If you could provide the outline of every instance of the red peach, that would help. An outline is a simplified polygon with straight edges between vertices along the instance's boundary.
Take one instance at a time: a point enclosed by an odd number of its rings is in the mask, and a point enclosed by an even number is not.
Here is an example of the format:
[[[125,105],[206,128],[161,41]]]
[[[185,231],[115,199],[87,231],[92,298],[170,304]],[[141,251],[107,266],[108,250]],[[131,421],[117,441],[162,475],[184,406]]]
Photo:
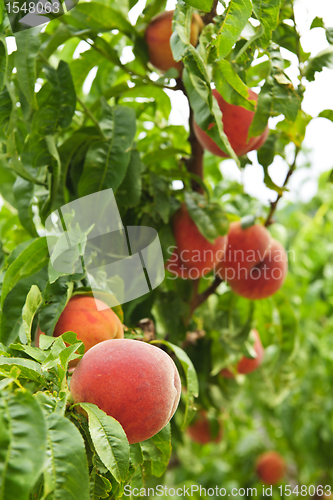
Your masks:
[[[213,243],[210,243],[200,232],[195,223],[190,216],[184,203],[175,216],[173,223],[173,229],[176,242],[177,248],[166,265],[166,269],[170,272],[184,278],[196,279],[209,273],[214,267],[223,257],[227,242],[227,236],[219,236]]]
[[[247,374],[252,372],[256,370],[261,364],[263,360],[264,355],[264,351],[258,331],[254,329],[250,332],[254,337],[254,343],[253,347],[256,354],[256,358],[250,358],[243,356],[240,360],[237,365],[237,370],[236,370],[238,374]],[[234,378],[234,374],[227,367],[220,372],[223,377],[227,378]]]
[[[228,236],[228,245],[223,260],[219,265],[217,273],[221,278],[227,281],[233,291],[239,295],[252,300],[266,298],[272,295],[278,291],[284,283],[288,268],[286,251],[279,242],[271,238],[269,231],[264,226],[258,225],[254,225],[246,229],[242,229],[240,222],[235,222],[230,225]]]
[[[172,23],[174,11],[166,11],[154,17],[150,23],[146,30],[145,37],[148,46],[149,56],[149,62],[157,68],[165,72],[166,71],[171,68],[176,68],[180,74],[181,72],[183,63],[174,61],[170,45],[170,40],[172,33]],[[193,46],[197,46],[199,35],[203,27],[203,22],[200,16],[195,12],[192,17],[190,42]]]
[[[78,340],[84,342],[85,352],[98,343],[109,339],[120,338],[124,336],[122,323],[116,314],[104,303],[98,299],[88,296],[82,296],[78,295],[71,298],[61,315],[55,327],[53,336],[58,337],[68,331],[76,332]],[[39,337],[42,332],[38,327],[36,339],[36,345],[39,346]],[[74,367],[78,364],[79,360],[77,359],[69,362],[69,367]]]
[[[256,471],[260,479],[266,484],[273,485],[279,482],[283,477],[285,473],[286,469],[286,465],[284,460],[279,453],[273,451],[269,451],[260,455],[256,463]]]
[[[96,405],[107,414],[119,421],[123,428],[130,444],[146,440],[153,436],[166,426],[175,412],[179,402],[181,387],[180,377],[173,361],[164,351],[150,344],[139,341],[127,339],[114,339],[100,343],[91,348],[83,357],[77,366],[71,379],[70,390],[75,403],[84,402],[92,403]]]
[[[193,424],[187,428],[187,432],[191,439],[201,444],[206,444],[210,442],[218,443],[222,440],[223,436],[223,428],[222,424],[220,420],[218,422],[219,427],[217,436],[213,440],[212,433],[212,429],[211,431],[209,420],[205,411],[200,411]]]
[[[237,156],[242,156],[252,150],[259,149],[267,139],[269,132],[268,126],[260,136],[252,137],[248,140],[248,135],[249,129],[254,117],[255,112],[246,109],[240,106],[230,104],[226,102],[215,88],[213,94],[217,101],[220,109],[223,115],[222,120],[224,131],[227,136],[230,143]],[[208,134],[204,131],[193,120],[193,125],[195,134],[202,147],[217,156],[226,158],[229,156],[222,151]],[[249,88],[249,100],[253,100],[257,102],[258,98],[257,94]],[[211,124],[209,128],[215,125]]]

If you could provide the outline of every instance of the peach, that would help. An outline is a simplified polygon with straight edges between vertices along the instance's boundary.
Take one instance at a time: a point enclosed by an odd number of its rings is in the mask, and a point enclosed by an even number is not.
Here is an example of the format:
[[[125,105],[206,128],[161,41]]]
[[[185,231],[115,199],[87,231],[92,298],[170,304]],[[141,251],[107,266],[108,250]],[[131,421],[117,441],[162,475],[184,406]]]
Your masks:
[[[68,331],[72,331],[77,334],[77,338],[83,342],[85,347],[85,353],[98,343],[109,339],[120,338],[124,336],[122,323],[112,309],[106,308],[106,304],[99,300],[89,296],[82,296],[78,295],[71,298],[61,315],[55,327],[53,336],[57,337]],[[42,332],[38,327],[36,339],[36,345],[39,346],[39,337]],[[70,361],[69,366],[74,368],[78,363],[80,359]],[[97,310],[97,304],[101,307],[105,308],[101,310]]]
[[[218,443],[222,440],[223,436],[223,429],[221,421],[219,419],[218,424],[219,426],[217,436],[214,438],[212,435],[212,430],[210,426],[209,420],[205,411],[200,411],[193,424],[187,428],[187,432],[191,439],[201,444],[206,444],[210,442]]]
[[[242,357],[238,363],[236,370],[238,374],[247,374],[252,372],[256,370],[261,364],[263,360],[264,355],[264,351],[258,331],[254,328],[251,332],[254,338],[254,343],[253,347],[256,354],[256,358],[248,358],[245,356]],[[226,368],[219,373],[226,378],[234,378],[233,372]]]
[[[92,403],[96,405],[107,414],[119,421],[123,428],[130,444],[146,440],[153,436],[166,426],[175,412],[179,402],[181,387],[180,377],[173,361],[163,350],[145,342],[127,339],[115,339],[101,342],[90,349],[83,357],[77,366],[71,379],[70,390],[75,403],[84,402]]]
[[[175,216],[173,222],[173,230],[177,247],[173,254],[166,265],[166,269],[170,272],[180,277],[184,278],[197,279],[209,273],[214,267],[223,257],[227,243],[227,236],[220,236],[212,244],[201,234],[195,223],[190,216],[184,203]]]
[[[252,150],[259,149],[267,139],[269,132],[268,126],[260,136],[252,137],[248,140],[248,134],[250,126],[254,117],[255,112],[246,109],[240,106],[233,105],[226,102],[215,88],[213,94],[217,101],[223,115],[222,120],[224,131],[227,136],[230,143],[237,156],[242,156]],[[202,147],[217,156],[226,158],[229,156],[222,151],[208,134],[204,131],[193,121],[193,125],[195,134]],[[256,93],[249,89],[249,100],[255,100],[257,103],[258,97]],[[212,124],[208,127],[210,128],[215,125]]]
[[[273,485],[281,481],[285,473],[286,469],[286,465],[284,460],[279,453],[273,451],[269,451],[260,455],[256,463],[256,470],[257,474],[262,481],[267,484]]]
[[[288,268],[286,251],[279,242],[271,238],[269,231],[263,225],[254,225],[246,229],[242,229],[240,222],[235,222],[230,225],[228,236],[228,245],[224,255],[223,261],[219,264],[217,274],[228,283],[233,291],[239,295],[252,300],[266,298],[272,295],[278,291],[284,283]]]
[[[170,45],[170,38],[172,34],[172,23],[174,11],[165,11],[152,19],[146,30],[145,37],[148,47],[150,63],[157,68],[165,72],[171,68],[175,68],[180,74],[182,70],[182,63],[174,61]],[[192,17],[190,42],[193,46],[197,46],[199,35],[203,27],[203,22],[200,16],[195,12]]]

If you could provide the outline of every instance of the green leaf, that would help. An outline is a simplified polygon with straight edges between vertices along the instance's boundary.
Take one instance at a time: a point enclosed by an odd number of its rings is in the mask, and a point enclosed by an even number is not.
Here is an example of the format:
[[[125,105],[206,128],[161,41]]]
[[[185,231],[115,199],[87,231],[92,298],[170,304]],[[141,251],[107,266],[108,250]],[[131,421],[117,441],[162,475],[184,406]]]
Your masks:
[[[44,304],[39,313],[39,325],[42,332],[47,335],[52,335],[60,316],[71,297],[73,290],[74,282],[68,282],[68,278],[64,278],[60,278],[52,284],[48,283],[44,291],[43,296]]]
[[[288,121],[294,122],[297,116],[300,106],[300,99],[298,95],[291,85],[283,85],[270,75],[267,79],[258,96],[258,101],[257,110],[249,130],[249,137],[260,135],[266,128],[268,119],[271,116],[275,116],[283,114]]]
[[[213,1],[215,0],[184,0],[187,4],[196,9],[205,11],[206,12],[210,12],[211,9],[213,5]]]
[[[264,27],[267,34],[270,39],[271,36],[271,32],[275,30],[278,24],[279,19],[279,15],[281,0],[252,0],[253,7],[253,11],[260,22]]]
[[[329,109],[326,109],[319,113],[318,117],[322,117],[327,119],[333,122],[333,110]]]
[[[249,100],[249,94],[247,86],[243,82],[233,68],[230,62],[226,60],[221,60],[214,65],[213,79],[217,90],[228,103],[234,105],[241,106],[251,111],[254,111],[256,105],[255,101]]]
[[[171,453],[171,438],[170,423],[157,434],[148,440],[145,441],[140,444],[142,450],[144,461],[151,461],[151,473],[160,478],[165,471],[170,459]]]
[[[0,92],[2,91],[5,83],[5,78],[7,66],[7,47],[5,39],[0,34]]]
[[[225,17],[222,24],[217,38],[214,42],[217,48],[218,59],[224,59],[229,53],[236,42],[247,23],[252,11],[252,5],[250,0],[231,0],[226,11]]]
[[[119,422],[107,415],[95,405],[88,403],[80,403],[80,406],[88,413],[89,428],[90,434],[96,450],[101,460],[105,466],[111,473],[118,483],[125,480],[128,471],[129,463],[129,455],[130,451],[128,441],[125,433]]]
[[[2,373],[9,374],[12,367],[17,367],[20,371],[20,378],[22,378],[37,382],[43,385],[45,384],[45,380],[41,372],[41,365],[34,361],[24,358],[0,357],[0,369]]]
[[[323,19],[318,17],[315,17],[312,22],[310,28],[310,30],[314,28],[318,28],[318,27],[322,28],[326,27],[324,25]]]
[[[95,2],[90,2],[89,5],[85,3],[78,3],[75,8],[71,10],[67,18],[68,23],[81,29],[81,30],[85,28],[91,30],[99,32],[111,31],[112,30],[117,29],[121,32],[132,38],[136,36],[136,32],[133,26],[125,18],[120,12],[104,4]]]
[[[13,191],[15,199],[19,217],[22,225],[32,236],[37,237],[38,235],[33,220],[33,209],[34,193],[34,184],[18,176],[13,186]]]
[[[0,339],[4,344],[8,345],[16,341],[19,333],[20,326],[22,322],[22,309],[24,306],[26,297],[32,285],[36,285],[41,291],[46,286],[47,280],[47,269],[46,266],[38,272],[19,281],[7,295],[3,305],[1,316],[0,330],[1,334]]]
[[[58,498],[64,500],[73,500],[77,498],[81,500],[90,500],[88,466],[84,440],[75,425],[66,418],[57,413],[52,413],[46,417],[48,446],[47,447],[47,459],[43,470],[44,476],[44,495],[48,497],[52,494],[52,498]]]
[[[43,413],[38,404],[30,393],[26,391],[19,391],[0,400],[0,419],[1,423],[0,430],[0,498],[5,499],[26,500],[30,499],[30,492],[41,472],[45,457],[46,447],[46,426]]]
[[[133,100],[137,98],[142,98],[148,101],[154,100],[156,104],[156,112],[160,114],[167,120],[168,120],[171,110],[171,102],[169,96],[164,92],[163,88],[161,88],[147,84],[144,86],[136,86],[131,89],[122,92],[121,97],[122,99],[126,99],[133,98]],[[126,101],[124,103],[126,106]]]
[[[47,105],[53,105],[57,98],[58,115],[53,128],[54,131],[58,125],[59,126],[64,129],[70,126],[76,106],[76,95],[71,73],[69,66],[66,62],[60,61],[57,69],[56,70],[50,66],[45,67],[44,71],[47,80],[52,88],[53,99],[51,104],[48,98]],[[51,133],[51,129],[50,131],[47,133]]]
[[[142,189],[142,183],[141,174],[143,170],[144,166],[141,160],[140,155],[138,151],[133,149],[132,152],[131,157],[127,171],[124,179],[117,192],[117,202],[126,207],[134,207],[138,205],[140,201]]]
[[[131,157],[131,150],[136,130],[135,113],[133,109],[122,106],[116,106],[112,108],[104,104],[102,120],[102,125],[108,140],[95,142],[89,149],[85,161],[83,173],[80,180],[79,187],[79,191],[80,197],[106,189],[111,188],[116,191],[124,179],[126,174]]]
[[[189,46],[184,57],[185,68],[183,72],[183,80],[194,114],[194,120],[216,143],[226,154],[231,156],[235,160],[237,165],[239,165],[239,160],[231,147],[228,139],[223,129],[222,118],[222,114],[217,103],[216,99],[213,99],[208,72],[203,60],[192,46]],[[213,124],[213,127],[209,127]]]
[[[90,476],[90,490],[91,500],[98,500],[106,498],[109,498],[109,494],[112,489],[112,485],[109,480],[105,477],[98,473],[96,469],[94,469]]]
[[[193,193],[185,192],[185,202],[190,216],[197,226],[202,235],[213,244],[217,237],[227,234],[229,227],[229,223],[223,210],[217,203],[207,203],[206,199],[201,195],[197,193]]]
[[[22,91],[31,106],[35,109],[37,109],[37,103],[35,91],[36,73],[36,60],[41,43],[39,33],[41,27],[37,27],[15,33],[17,47],[17,51],[15,53],[15,65],[17,69],[17,80]]]
[[[22,311],[22,324],[20,328],[19,335],[20,339],[22,343],[31,345],[31,330],[34,317],[42,302],[42,294],[37,286],[33,285],[30,290],[27,296],[25,304]]]
[[[3,282],[2,290],[1,303],[3,305],[7,295],[19,281],[34,274],[44,267],[47,263],[49,258],[47,243],[46,237],[42,237],[32,242],[26,249],[25,248],[22,252],[9,267],[6,272]]]
[[[0,140],[5,142],[10,125],[10,120],[12,115],[13,109],[13,104],[9,93],[6,87],[0,94]]]
[[[304,75],[309,82],[315,81],[315,72],[321,72],[324,68],[333,69],[333,46],[329,46],[329,47],[320,52],[314,57],[309,59],[305,68]]]

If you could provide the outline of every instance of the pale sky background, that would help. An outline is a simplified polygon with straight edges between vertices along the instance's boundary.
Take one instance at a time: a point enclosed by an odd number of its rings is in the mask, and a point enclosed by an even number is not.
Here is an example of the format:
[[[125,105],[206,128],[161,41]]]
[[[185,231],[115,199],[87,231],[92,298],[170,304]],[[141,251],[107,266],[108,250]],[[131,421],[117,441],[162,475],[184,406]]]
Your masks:
[[[333,123],[323,118],[315,118],[308,127],[304,143],[305,148],[309,150],[310,168],[300,168],[294,173],[289,186],[290,191],[284,195],[284,199],[295,200],[299,198],[305,201],[311,199],[316,192],[318,175],[323,172],[333,167]],[[313,56],[329,46],[323,28],[309,29],[314,16],[322,17],[327,27],[333,26],[333,10],[332,0],[297,0],[295,4],[295,14],[297,27],[301,36],[301,42],[304,50]],[[262,168],[257,161],[257,155],[254,151],[249,153],[249,157],[253,163],[240,172],[232,159],[221,162],[221,170],[224,176],[243,182],[246,192],[267,204],[276,197],[276,193],[270,190],[264,185]],[[303,105],[303,110],[313,116],[317,116],[323,109],[333,109],[333,70],[325,70],[316,74],[315,81],[307,84]],[[167,91],[172,103],[172,109],[170,117],[171,124],[188,126],[188,107],[185,96],[179,91]],[[282,158],[277,157],[269,168],[270,174],[274,182],[280,185],[283,183],[288,167]],[[297,68],[294,55],[286,49],[282,49],[284,57],[291,61],[291,65],[286,72],[291,79],[297,82]],[[130,19],[134,23],[145,5],[145,0],[139,0],[138,4],[130,11]],[[90,72],[84,86],[84,90],[88,93],[97,69],[95,68]],[[84,41],[80,43],[73,57],[76,57],[90,47]],[[8,37],[7,44],[9,53],[16,50],[15,37]],[[175,5],[175,0],[168,0],[167,10],[173,9]],[[275,118],[269,121],[272,129],[279,119]],[[131,58],[131,53],[125,53],[122,58],[126,60]],[[300,167],[305,160],[300,154],[298,164]]]

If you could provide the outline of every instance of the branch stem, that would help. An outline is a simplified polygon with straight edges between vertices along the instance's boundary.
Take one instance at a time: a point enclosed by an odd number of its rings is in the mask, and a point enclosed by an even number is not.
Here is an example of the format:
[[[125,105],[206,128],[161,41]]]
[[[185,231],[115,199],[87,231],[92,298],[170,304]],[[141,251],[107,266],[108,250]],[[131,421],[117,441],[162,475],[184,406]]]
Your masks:
[[[278,203],[281,198],[282,198],[283,194],[283,192],[279,194],[274,202],[271,202],[271,205],[269,213],[267,217],[264,225],[267,227],[274,223],[273,222],[273,216],[277,208]],[[289,180],[296,168],[296,163],[300,148],[296,146],[295,152],[294,159],[293,163],[289,166],[289,169],[282,187],[284,188],[288,185]]]

